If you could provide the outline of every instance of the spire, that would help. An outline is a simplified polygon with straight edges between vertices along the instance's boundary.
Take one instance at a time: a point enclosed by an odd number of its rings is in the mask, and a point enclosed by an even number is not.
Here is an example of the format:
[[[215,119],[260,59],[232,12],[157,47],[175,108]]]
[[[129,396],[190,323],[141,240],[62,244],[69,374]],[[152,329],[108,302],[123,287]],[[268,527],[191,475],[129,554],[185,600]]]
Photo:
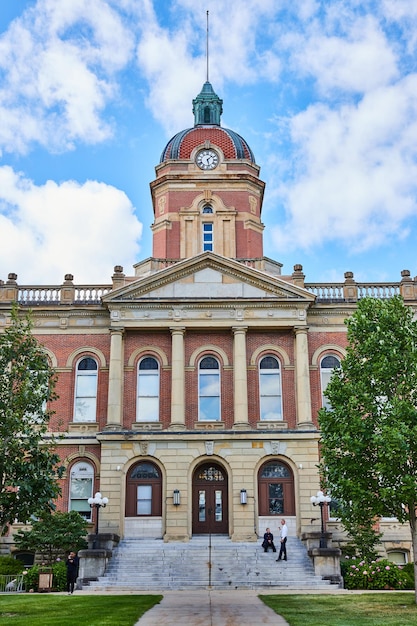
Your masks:
[[[223,102],[214,91],[209,79],[209,11],[207,11],[206,40],[206,80],[200,93],[193,101],[194,125],[216,125],[220,126],[220,119],[222,112],[222,106]]]
[[[209,12],[207,9],[207,13],[206,36],[206,82],[209,82]]]
[[[201,125],[216,125],[220,126],[220,119],[222,112],[222,106],[223,102],[214,91],[210,82],[206,81],[204,84],[200,93],[193,101],[194,126]]]

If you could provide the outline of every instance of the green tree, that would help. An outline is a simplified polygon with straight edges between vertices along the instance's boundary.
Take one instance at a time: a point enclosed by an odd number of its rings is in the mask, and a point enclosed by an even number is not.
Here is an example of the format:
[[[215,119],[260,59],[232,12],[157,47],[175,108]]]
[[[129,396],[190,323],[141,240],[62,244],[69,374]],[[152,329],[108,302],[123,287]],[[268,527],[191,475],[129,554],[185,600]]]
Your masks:
[[[402,522],[408,522],[411,530],[415,571],[417,567],[417,522],[416,518],[417,490],[417,324],[411,307],[406,306],[399,296],[386,300],[364,299],[359,302],[356,312],[346,320],[348,343],[347,354],[339,370],[334,371],[325,393],[332,407],[319,412],[321,435],[321,469],[326,485],[340,505],[340,517],[348,531],[367,534],[380,516],[395,516]]]
[[[54,450],[55,440],[50,434],[46,437],[51,413],[47,409],[47,403],[54,399],[55,375],[40,344],[31,332],[32,325],[29,313],[21,319],[16,304],[11,311],[11,322],[0,335],[0,531],[3,535],[10,524],[17,520],[27,522],[33,514],[38,516],[45,511],[53,508],[53,500],[61,493],[57,480],[62,474],[63,468],[59,466],[59,458]]]
[[[27,531],[22,530],[17,532],[14,536],[15,543],[19,549],[32,551],[41,555],[44,561],[50,564],[60,557],[72,550],[77,551],[87,547],[87,543],[85,539],[88,523],[77,511],[72,511],[67,513],[58,512],[54,513],[45,513],[41,519],[33,522],[31,529]]]

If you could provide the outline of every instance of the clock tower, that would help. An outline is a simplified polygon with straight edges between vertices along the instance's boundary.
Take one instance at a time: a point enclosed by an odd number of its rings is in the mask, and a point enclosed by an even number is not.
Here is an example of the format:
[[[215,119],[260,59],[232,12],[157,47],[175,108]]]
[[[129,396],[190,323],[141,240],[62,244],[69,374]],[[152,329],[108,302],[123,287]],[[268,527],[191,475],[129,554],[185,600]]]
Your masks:
[[[153,258],[168,261],[176,261],[192,257],[204,252],[212,252],[231,259],[251,261],[254,267],[262,269],[263,249],[263,226],[261,218],[264,184],[259,177],[260,168],[256,165],[254,156],[247,142],[237,132],[221,127],[222,101],[214,91],[211,83],[206,81],[199,95],[193,101],[194,126],[178,133],[170,139],[163,151],[151,189],[154,214],[153,233]]]

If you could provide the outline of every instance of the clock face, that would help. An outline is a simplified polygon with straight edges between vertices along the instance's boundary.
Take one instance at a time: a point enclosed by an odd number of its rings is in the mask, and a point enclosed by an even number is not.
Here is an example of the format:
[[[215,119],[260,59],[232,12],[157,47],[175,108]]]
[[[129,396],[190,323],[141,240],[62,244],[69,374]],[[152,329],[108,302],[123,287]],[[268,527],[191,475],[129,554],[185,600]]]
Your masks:
[[[210,149],[203,149],[198,152],[196,158],[196,162],[199,167],[204,170],[210,170],[215,168],[219,164],[219,159],[218,155],[214,150]]]

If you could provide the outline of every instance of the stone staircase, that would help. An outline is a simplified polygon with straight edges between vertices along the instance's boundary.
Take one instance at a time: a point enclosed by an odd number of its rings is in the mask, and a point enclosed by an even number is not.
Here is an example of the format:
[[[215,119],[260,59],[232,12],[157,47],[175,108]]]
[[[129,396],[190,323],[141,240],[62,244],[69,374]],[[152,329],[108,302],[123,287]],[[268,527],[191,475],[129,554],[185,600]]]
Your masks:
[[[195,536],[187,543],[165,543],[161,540],[129,539],[122,540],[114,552],[104,576],[90,583],[90,591],[123,590],[141,590],[228,589],[257,588],[312,589],[329,588],[330,583],[315,574],[313,566],[301,541],[290,536],[287,543],[288,561],[276,562],[277,554],[270,551],[264,552],[259,542],[232,542],[227,536]]]

